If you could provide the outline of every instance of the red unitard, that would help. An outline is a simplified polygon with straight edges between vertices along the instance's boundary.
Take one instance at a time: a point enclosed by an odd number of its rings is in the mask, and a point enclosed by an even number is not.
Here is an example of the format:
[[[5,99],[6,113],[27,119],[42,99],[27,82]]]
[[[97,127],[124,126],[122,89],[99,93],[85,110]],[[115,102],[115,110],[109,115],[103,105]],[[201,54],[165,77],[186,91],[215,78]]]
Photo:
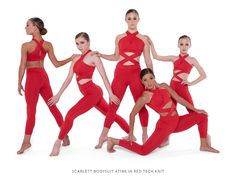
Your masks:
[[[175,133],[180,132],[186,130],[196,124],[198,125],[198,129],[200,138],[206,138],[207,136],[208,119],[207,115],[203,114],[199,114],[195,112],[190,113],[182,116],[178,116],[175,105],[173,102],[169,93],[166,89],[157,89],[150,91],[154,93],[153,94],[151,100],[148,104],[152,109],[158,113],[162,113],[162,114],[157,122],[156,127],[153,133],[148,139],[145,144],[141,145],[134,142],[130,146],[130,142],[125,140],[120,140],[119,145],[127,149],[137,153],[141,155],[146,155],[148,154],[160,146],[171,133]],[[172,104],[170,108],[165,108],[171,102]]]
[[[136,102],[138,98],[142,95],[144,88],[139,78],[139,75],[141,70],[139,62],[134,59],[142,54],[144,47],[144,42],[136,36],[139,32],[136,32],[132,34],[128,31],[127,30],[126,35],[126,36],[120,39],[118,43],[119,50],[119,54],[125,58],[119,62],[116,67],[113,81],[111,85],[113,93],[121,100],[122,100],[126,90],[129,85],[130,89],[130,90],[135,102]],[[109,110],[106,116],[104,126],[109,128],[109,127],[113,122],[117,111],[119,107],[113,103],[112,102],[109,106]],[[148,112],[147,110],[144,106],[139,113],[140,120],[141,124],[143,127],[147,127],[148,123]],[[123,65],[128,61],[134,64],[131,65]],[[133,54],[129,56],[125,53],[128,52],[132,52]]]
[[[193,101],[188,88],[188,85],[184,85],[180,83],[184,80],[178,75],[185,73],[189,74],[192,68],[192,65],[188,63],[185,59],[190,55],[187,54],[184,56],[179,55],[179,59],[174,62],[174,66],[173,75],[170,85],[171,88],[176,91],[178,95],[186,100],[194,106]],[[189,113],[192,112],[194,112],[188,109],[187,109]],[[177,103],[174,100],[175,104]]]
[[[46,103],[47,103],[49,99],[53,96],[52,90],[50,85],[48,76],[44,68],[27,68],[27,74],[25,86],[25,97],[27,105],[27,118],[25,132],[26,135],[30,135],[32,134],[35,123],[36,108],[38,100],[40,94]],[[33,40],[37,45],[33,52],[27,54],[27,60],[28,62],[39,61],[43,61],[45,57],[46,53],[46,52],[43,47],[44,40],[42,39],[40,42],[35,39],[33,39]],[[57,105],[54,105],[49,107],[50,112],[52,113],[57,122],[58,126],[61,126],[63,122],[63,118],[62,115],[56,106]]]
[[[80,90],[84,97],[77,102],[68,112],[65,118],[65,121],[61,127],[60,133],[58,138],[61,140],[64,138],[71,129],[75,118],[90,110],[90,109],[94,107],[98,110],[104,115],[106,115],[108,111],[109,106],[108,104],[103,97],[103,93],[101,88],[97,85],[92,82],[92,80],[87,82],[84,84],[79,84],[80,79],[92,79],[93,74],[95,67],[87,64],[83,61],[84,57],[92,50],[88,50],[85,54],[81,55],[79,59],[74,65],[73,69],[77,76],[77,82]],[[129,133],[129,126],[125,120],[121,117],[119,115],[115,115],[115,120],[120,127],[127,133]]]

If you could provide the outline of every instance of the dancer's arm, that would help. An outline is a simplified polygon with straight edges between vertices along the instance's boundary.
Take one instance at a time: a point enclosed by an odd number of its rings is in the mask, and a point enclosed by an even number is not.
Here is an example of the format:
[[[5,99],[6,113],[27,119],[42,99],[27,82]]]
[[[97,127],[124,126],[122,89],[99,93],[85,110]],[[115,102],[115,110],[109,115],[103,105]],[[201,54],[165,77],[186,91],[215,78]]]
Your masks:
[[[61,96],[65,90],[71,82],[71,81],[73,77],[74,72],[73,71],[73,67],[75,63],[78,59],[78,57],[75,57],[71,64],[68,75],[61,87],[58,93],[52,97],[48,100],[48,105],[51,106],[57,103],[59,100]]]
[[[166,89],[167,89],[170,94],[172,98],[182,105],[193,111],[198,113],[202,113],[207,114],[207,112],[203,110],[197,109],[191,104],[183,98],[178,95],[171,87],[164,83],[160,86]]]
[[[184,81],[183,80],[182,84],[186,84],[190,86],[193,85],[194,85],[198,83],[206,78],[206,74],[204,70],[195,58],[191,58],[190,63],[191,64],[196,68],[199,74],[199,77],[193,81],[192,82]]]
[[[147,39],[150,46],[151,52],[154,59],[162,61],[168,61],[173,62],[176,58],[176,56],[168,55],[170,56],[161,56],[158,54],[157,54],[154,44],[150,38],[151,37],[145,36]]]
[[[24,89],[22,85],[22,82],[24,75],[26,67],[27,57],[27,50],[26,43],[24,43],[21,48],[21,60],[18,73],[18,92],[22,97],[22,95],[21,91],[23,90],[24,92]]]
[[[145,62],[147,68],[149,68],[153,70],[153,65],[150,55],[150,46],[146,37],[144,35],[144,40],[143,38],[144,42],[145,45],[144,46],[143,54]]]
[[[119,57],[120,57],[119,53],[118,44],[120,37],[120,36],[119,34],[116,38],[115,43],[115,49],[114,54],[109,55],[100,53],[101,52],[96,51],[94,52],[98,57],[111,61],[118,61]]]
[[[54,53],[54,49],[52,44],[49,42],[47,42],[46,47],[48,54],[49,58],[54,66],[57,68],[66,64],[74,59],[74,57],[75,57],[77,56],[73,54],[73,55],[66,59],[61,61],[58,61]]]
[[[108,92],[110,100],[117,105],[121,104],[120,103],[120,101],[118,97],[114,95],[111,88],[110,83],[107,77],[107,75],[104,68],[103,64],[99,57],[95,57],[94,55],[93,59],[94,57],[94,63],[103,80],[105,86]]]
[[[129,117],[129,128],[130,126],[129,139],[131,145],[134,138],[134,130],[135,116],[137,115],[144,105],[150,101],[150,99],[148,95],[144,93],[137,101],[135,104],[135,105],[132,110]]]

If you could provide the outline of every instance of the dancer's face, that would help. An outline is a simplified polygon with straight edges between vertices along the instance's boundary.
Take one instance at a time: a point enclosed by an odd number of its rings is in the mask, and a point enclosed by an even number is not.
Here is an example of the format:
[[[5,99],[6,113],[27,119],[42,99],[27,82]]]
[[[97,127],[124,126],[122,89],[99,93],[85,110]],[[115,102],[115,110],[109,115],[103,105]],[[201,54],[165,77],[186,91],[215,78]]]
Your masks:
[[[155,87],[155,78],[153,74],[149,73],[147,73],[147,74],[143,76],[142,80],[142,84],[144,85],[146,89],[154,89]]]
[[[191,47],[191,43],[189,39],[187,38],[183,38],[179,40],[178,44],[179,50],[180,48],[180,53],[183,54],[187,54],[190,47]]]
[[[129,27],[127,28],[132,30],[133,29],[137,29],[137,25],[139,21],[139,17],[136,13],[132,12],[128,14],[127,13],[125,20],[128,26]]]
[[[32,35],[38,30],[37,26],[34,25],[32,21],[28,20],[26,24],[25,30],[26,30],[27,35]]]
[[[83,37],[77,37],[79,38],[75,39],[76,45],[79,50],[83,53],[87,51],[88,50],[90,45],[88,41]]]

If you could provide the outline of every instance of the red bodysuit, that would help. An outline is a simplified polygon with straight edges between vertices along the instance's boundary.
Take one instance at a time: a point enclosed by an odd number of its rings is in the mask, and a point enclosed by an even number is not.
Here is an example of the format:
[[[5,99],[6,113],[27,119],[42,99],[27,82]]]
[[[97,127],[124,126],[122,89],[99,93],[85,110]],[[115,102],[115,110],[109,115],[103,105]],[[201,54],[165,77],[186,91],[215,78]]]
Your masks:
[[[90,110],[90,109],[94,107],[99,110],[102,114],[106,115],[109,107],[107,103],[103,97],[103,93],[101,88],[97,85],[92,82],[92,80],[87,82],[83,84],[79,84],[79,81],[83,79],[92,79],[93,73],[95,69],[95,66],[93,66],[89,65],[84,62],[84,58],[87,54],[91,52],[91,50],[88,50],[87,52],[80,56],[79,60],[75,62],[74,67],[73,65],[73,70],[76,75],[77,82],[80,90],[83,95],[84,95],[82,99],[81,99],[70,109],[66,115],[65,120],[65,121],[61,127],[60,133],[58,138],[61,140],[64,138],[71,129],[75,118]],[[117,115],[115,115],[115,120],[120,127],[127,133],[129,133],[129,127],[126,121],[121,117]]]
[[[182,73],[186,73],[188,74],[190,73],[193,66],[190,64],[185,60],[189,55],[187,54],[184,56],[179,55],[179,59],[174,62],[174,66],[173,75],[170,85],[172,89],[176,91],[178,95],[186,100],[193,105],[192,97],[191,96],[187,85],[185,85],[181,84],[183,80],[179,75]],[[188,109],[187,108],[188,112],[192,112],[192,111]],[[174,80],[174,78],[176,79],[178,80]]]
[[[148,139],[144,145],[140,145],[134,142],[131,146],[129,141],[124,140],[120,140],[119,145],[127,149],[137,153],[141,155],[146,155],[148,154],[160,146],[171,133],[180,132],[186,130],[196,124],[198,125],[199,134],[201,138],[206,138],[207,136],[208,117],[204,114],[199,114],[195,112],[190,113],[182,116],[178,116],[175,105],[172,100],[169,92],[165,89],[161,89],[157,88],[157,89],[150,91],[154,93],[150,101],[147,105],[151,107],[155,111],[162,114],[156,125],[156,127],[153,133]],[[172,104],[170,108],[164,108],[170,101]]]
[[[134,100],[136,102],[138,98],[142,95],[144,88],[139,78],[139,75],[141,70],[139,62],[134,59],[138,57],[142,54],[144,47],[144,43],[141,39],[137,37],[138,33],[139,32],[131,33],[127,31],[125,36],[119,40],[118,44],[120,57],[121,56],[125,58],[124,59],[118,62],[118,63],[115,70],[114,77],[114,78],[111,85],[113,93],[120,99],[120,102],[123,98],[126,90],[129,85],[130,89],[130,90]],[[120,107],[112,103],[109,106],[109,110],[106,116],[105,122],[104,126],[109,128],[109,126],[113,123],[117,110]],[[141,124],[143,127],[147,127],[148,123],[148,114],[147,110],[144,106],[139,113],[140,120]],[[131,65],[123,65],[127,62],[131,62],[133,64]],[[126,55],[127,52],[132,52],[133,54],[129,56],[130,55]]]
[[[27,105],[27,118],[25,132],[26,135],[30,135],[32,134],[35,123],[35,119],[36,109],[37,104],[39,95],[40,94],[46,103],[47,103],[49,99],[53,96],[52,90],[50,85],[48,76],[44,68],[34,67],[35,68],[29,67],[31,68],[27,68],[27,74],[25,86],[25,97]],[[27,62],[40,61],[44,61],[44,60],[46,53],[45,49],[43,47],[44,40],[42,38],[40,42],[38,40],[34,39],[33,40],[37,45],[35,49],[31,53],[27,53]],[[61,126],[63,122],[63,118],[60,112],[56,106],[57,105],[54,105],[49,107],[50,111],[53,115],[57,122],[58,126]]]

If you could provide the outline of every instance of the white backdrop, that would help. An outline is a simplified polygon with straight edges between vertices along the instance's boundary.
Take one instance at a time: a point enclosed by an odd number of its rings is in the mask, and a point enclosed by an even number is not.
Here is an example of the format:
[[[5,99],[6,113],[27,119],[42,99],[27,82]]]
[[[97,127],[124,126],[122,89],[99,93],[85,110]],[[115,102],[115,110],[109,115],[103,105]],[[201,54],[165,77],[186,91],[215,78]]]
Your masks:
[[[235,51],[236,29],[233,22],[236,15],[233,0],[217,1],[158,0],[136,1],[121,0],[117,1],[101,0],[38,1],[30,0],[10,0],[0,3],[0,20],[1,25],[0,34],[1,65],[0,69],[1,87],[0,92],[1,118],[0,137],[1,135],[0,168],[1,173],[0,181],[33,181],[52,180],[63,181],[94,180],[115,181],[137,179],[141,180],[182,181],[218,180],[220,181],[235,178],[234,171],[229,165],[235,163],[235,111],[235,59],[233,55]],[[159,53],[163,55],[178,54],[177,41],[179,36],[186,34],[192,38],[192,47],[189,52],[191,56],[196,57],[207,73],[207,79],[197,85],[190,88],[196,107],[205,109],[209,114],[209,132],[212,137],[213,146],[221,151],[220,155],[200,152],[197,126],[185,132],[171,135],[171,146],[157,150],[145,157],[140,156],[119,148],[115,154],[107,154],[106,145],[100,150],[94,149],[103,125],[104,116],[94,109],[76,119],[73,128],[70,133],[71,145],[65,149],[63,148],[59,157],[53,159],[48,156],[59,131],[53,118],[43,100],[39,99],[37,110],[36,124],[32,139],[32,149],[22,156],[15,155],[21,144],[24,132],[26,113],[26,106],[24,98],[19,96],[17,92],[18,68],[20,61],[20,48],[22,43],[32,39],[25,34],[25,24],[28,19],[36,16],[42,18],[49,33],[43,38],[53,43],[56,56],[60,59],[64,59],[74,53],[78,53],[74,41],[74,36],[81,31],[87,32],[91,39],[91,49],[98,50],[103,53],[113,53],[115,36],[120,33],[125,32],[127,28],[124,20],[125,12],[131,8],[137,9],[140,15],[139,32],[148,35],[152,38]],[[59,101],[58,106],[64,117],[67,112],[81,97],[74,79]],[[58,91],[67,75],[69,64],[56,70],[47,57],[45,64],[54,93]],[[169,83],[172,73],[172,64],[153,60],[157,81]],[[127,119],[134,103],[128,88],[118,113]],[[103,60],[108,77],[112,82],[114,69],[116,63]],[[158,115],[149,109],[149,135],[154,129]],[[114,123],[109,135],[120,138],[126,134]],[[105,99],[109,99],[100,75],[95,71],[94,82],[103,88]],[[140,143],[141,131],[140,123],[137,117],[135,131]],[[181,114],[187,113],[183,107],[177,107]],[[190,80],[197,76],[197,71],[193,70]],[[88,173],[78,171],[87,169]],[[147,168],[150,173],[144,173]]]

